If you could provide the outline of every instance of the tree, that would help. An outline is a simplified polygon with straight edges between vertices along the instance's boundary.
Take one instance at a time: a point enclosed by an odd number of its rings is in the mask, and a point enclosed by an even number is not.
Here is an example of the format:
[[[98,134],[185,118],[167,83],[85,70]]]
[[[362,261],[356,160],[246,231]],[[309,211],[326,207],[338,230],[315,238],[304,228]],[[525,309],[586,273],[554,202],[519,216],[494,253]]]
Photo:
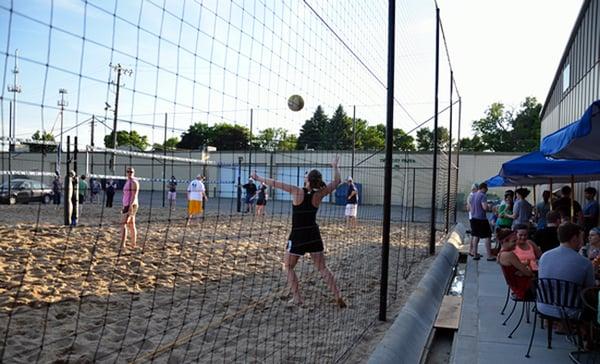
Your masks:
[[[359,135],[357,132],[357,140],[360,139],[361,147],[362,150],[370,150],[374,151],[383,149],[385,146],[385,127],[383,124],[379,124],[375,126],[367,126]]]
[[[322,145],[320,149],[341,150],[347,150],[352,149],[352,121],[346,114],[342,106],[340,104],[329,121],[327,128],[326,137],[327,141],[326,145]]]
[[[485,150],[500,152],[530,152],[539,148],[540,132],[540,113],[542,105],[533,97],[527,97],[516,114],[511,111],[506,111],[504,105],[500,103],[493,103],[486,111],[485,117],[473,122],[472,129],[476,136],[480,137]]]
[[[179,142],[179,138],[175,137],[174,137],[167,139],[165,143],[163,144],[157,143],[153,144],[153,149],[162,151],[166,149],[166,150],[170,151],[172,150],[176,150]]]
[[[475,135],[479,136],[486,149],[491,151],[500,152],[512,151],[513,148],[510,131],[512,127],[512,114],[509,112],[505,112],[503,103],[493,103],[486,111],[486,115],[485,117],[473,122],[472,129],[475,133]]]
[[[517,113],[511,123],[513,129],[511,134],[515,152],[530,152],[539,149],[541,124],[540,115],[542,105],[537,101],[535,97],[527,97],[521,105],[521,109]]]
[[[461,138],[460,143],[460,150],[462,151],[473,152],[480,152],[485,150],[485,146],[479,136],[476,135],[471,138]]]
[[[137,148],[140,150],[144,150],[148,148],[149,144],[146,136],[142,136],[134,130],[130,132],[122,130],[117,132],[117,146],[120,147],[129,146]],[[107,148],[114,148],[113,143],[113,138],[114,132],[112,132],[104,137],[104,143]]]
[[[296,149],[297,140],[296,136],[292,134],[288,134],[288,131],[282,128],[268,128],[261,131],[255,139],[253,143],[256,148],[267,151],[285,150],[287,151]]]
[[[406,133],[401,129],[395,128],[393,131],[393,150],[398,151],[415,151],[414,138]]]
[[[43,153],[54,152],[56,151],[56,146],[54,145],[30,144],[29,145],[29,150],[32,152],[39,152]],[[42,132],[42,133],[38,130],[32,135],[31,139],[35,141],[40,141],[53,142],[55,141],[54,137],[51,133],[47,132]]]
[[[297,149],[323,149],[327,142],[326,134],[328,130],[328,118],[323,109],[319,104],[311,119],[306,120],[300,131],[297,143]]]
[[[195,123],[188,128],[188,131],[183,133],[181,140],[177,145],[178,148],[193,150],[199,149],[203,146],[209,145],[213,138],[213,131],[211,127],[204,123]]]
[[[250,130],[244,126],[238,125],[233,125],[225,123],[215,124],[211,129],[211,138],[208,139],[210,145],[214,146],[219,150],[246,150],[250,144]]]
[[[426,127],[417,130],[417,150],[422,151],[433,151],[433,131]],[[444,127],[438,127],[437,131],[438,145],[438,150],[442,151],[448,149],[450,142],[449,134],[448,130]]]

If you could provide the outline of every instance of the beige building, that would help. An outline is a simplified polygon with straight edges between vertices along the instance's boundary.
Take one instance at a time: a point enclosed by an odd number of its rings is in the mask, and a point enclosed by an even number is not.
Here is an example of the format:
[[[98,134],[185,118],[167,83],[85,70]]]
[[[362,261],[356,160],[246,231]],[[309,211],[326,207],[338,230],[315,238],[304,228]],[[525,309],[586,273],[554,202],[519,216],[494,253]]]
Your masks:
[[[114,175],[125,177],[125,167],[132,164],[136,169],[136,175],[141,178],[141,189],[146,190],[163,190],[163,179],[174,176],[181,181],[178,188],[185,190],[186,181],[201,173],[206,176],[209,195],[230,198],[237,196],[237,183],[240,170],[242,184],[246,182],[251,171],[255,170],[261,175],[272,177],[296,185],[301,185],[305,173],[313,168],[321,170],[326,181],[331,178],[330,161],[336,153],[295,151],[274,153],[260,152],[251,155],[247,152],[221,152],[211,153],[205,163],[201,163],[202,153],[169,153],[168,158],[176,156],[176,160],[161,160],[162,154],[156,153],[155,158],[141,157],[118,156]],[[432,163],[432,154],[423,152],[408,153],[394,153],[393,161],[392,204],[397,205],[413,205],[420,207],[429,207],[431,203]],[[383,204],[384,169],[385,161],[383,153],[357,152],[354,158],[355,169],[352,169],[352,152],[341,152],[340,166],[343,180],[351,174],[362,189],[360,200],[362,204]],[[451,182],[451,201],[456,190],[459,205],[469,191],[472,183],[483,181],[497,173],[502,163],[519,155],[512,153],[461,153],[460,158],[458,184],[455,188],[456,170],[453,166]],[[56,168],[56,158],[55,154],[19,153],[13,157],[12,166],[13,173],[26,175],[44,173],[44,181],[49,182]],[[90,153],[80,152],[78,156],[78,173],[101,177],[114,174],[109,170],[110,153]],[[436,198],[438,206],[442,206],[447,196],[447,157],[440,154]],[[284,200],[290,197],[282,191],[271,191],[271,198]],[[492,188],[491,193],[502,194]],[[67,166],[63,164],[62,168],[63,174]],[[453,165],[457,164],[454,157]]]

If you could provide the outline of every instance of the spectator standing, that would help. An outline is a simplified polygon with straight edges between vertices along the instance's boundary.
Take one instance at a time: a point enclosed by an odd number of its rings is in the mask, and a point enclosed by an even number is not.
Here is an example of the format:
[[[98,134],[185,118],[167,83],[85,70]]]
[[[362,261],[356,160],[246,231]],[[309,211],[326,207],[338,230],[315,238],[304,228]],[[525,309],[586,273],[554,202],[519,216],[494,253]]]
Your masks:
[[[561,197],[554,204],[554,210],[558,210],[561,215],[569,220],[569,221],[577,223],[583,226],[584,221],[583,216],[581,205],[577,201],[573,200],[573,207],[574,217],[572,217],[571,210],[571,195],[572,191],[570,186],[563,186],[561,189]]]
[[[249,178],[247,183],[242,186],[242,188],[244,188],[246,192],[245,198],[246,208],[245,213],[252,212],[254,211],[254,202],[257,196],[256,197],[257,188],[252,178]]]
[[[478,192],[473,197],[471,205],[471,213],[472,217],[471,222],[471,229],[473,238],[471,242],[470,253],[474,260],[479,260],[478,245],[480,239],[484,241],[486,248],[488,261],[494,261],[496,258],[492,256],[490,238],[491,240],[491,231],[489,222],[488,222],[486,214],[489,209],[487,201],[487,195],[488,188],[486,183],[480,183]]]
[[[114,196],[116,192],[117,186],[116,182],[112,179],[109,179],[105,186],[106,200],[106,207],[108,208],[112,208],[113,206],[113,202]]]
[[[86,196],[88,191],[88,184],[86,180],[86,176],[85,175],[81,175],[79,182],[79,204],[83,204],[85,201]]]
[[[61,201],[61,195],[62,187],[61,183],[60,176],[57,172],[52,183],[53,201],[53,203],[57,209],[60,205]]]
[[[537,229],[540,230],[545,228],[547,222],[546,218],[547,214],[551,211],[551,204],[550,200],[551,196],[551,192],[549,190],[545,190],[542,194],[543,201],[537,204],[535,208],[535,213],[537,224]]]
[[[94,179],[90,179],[91,201],[91,203],[94,203],[98,201],[98,194],[100,193],[101,189],[101,185],[99,181],[97,179],[93,178]]]
[[[513,213],[513,195],[506,193],[504,197],[504,203],[498,207],[498,218],[496,224],[497,229],[511,229],[513,221],[510,217]]]
[[[599,203],[595,198],[598,191],[593,187],[587,187],[584,191],[586,202],[583,209],[584,225],[584,230],[586,234],[594,227],[598,226],[599,212]]]
[[[171,176],[171,178],[169,181],[167,186],[168,190],[168,194],[169,208],[172,210],[174,210],[176,203],[176,195],[177,181],[175,177],[176,176]]]
[[[263,182],[262,182],[259,189],[258,190],[258,195],[256,203],[256,215],[258,216],[262,216],[265,214],[265,210],[268,198],[268,196],[267,189],[268,189],[267,185]]]
[[[530,203],[526,199],[526,198],[530,192],[527,188],[520,188],[514,191],[517,198],[513,208],[513,213],[507,217],[513,218],[512,229],[516,231],[516,227],[520,225],[524,225],[529,226],[530,222],[529,221],[532,215],[532,207]]]
[[[357,214],[358,194],[358,190],[354,184],[351,175],[347,179],[347,183],[346,206],[345,210],[346,222],[346,226],[351,228],[355,228],[357,223]]]

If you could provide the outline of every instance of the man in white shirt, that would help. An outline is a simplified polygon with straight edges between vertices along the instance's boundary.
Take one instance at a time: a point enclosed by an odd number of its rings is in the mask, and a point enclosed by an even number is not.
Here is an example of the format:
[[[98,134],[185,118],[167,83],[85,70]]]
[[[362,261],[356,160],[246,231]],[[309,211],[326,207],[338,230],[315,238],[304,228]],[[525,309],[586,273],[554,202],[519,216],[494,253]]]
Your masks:
[[[201,215],[203,211],[203,198],[207,200],[207,197],[205,191],[205,187],[202,181],[202,175],[197,175],[195,180],[192,180],[188,186],[187,190],[188,208],[188,223],[190,222],[194,215]]]

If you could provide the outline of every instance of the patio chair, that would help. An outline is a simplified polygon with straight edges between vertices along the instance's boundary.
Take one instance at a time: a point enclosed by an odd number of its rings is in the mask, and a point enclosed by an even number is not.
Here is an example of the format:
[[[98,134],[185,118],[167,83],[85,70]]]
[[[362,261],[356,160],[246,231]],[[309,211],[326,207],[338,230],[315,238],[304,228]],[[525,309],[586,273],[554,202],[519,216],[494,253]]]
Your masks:
[[[589,323],[589,336],[588,340],[591,345],[590,350],[585,351],[581,350],[575,351],[570,353],[569,356],[572,361],[577,364],[584,363],[600,363],[600,344],[598,336],[600,333],[600,322],[598,322],[598,294],[600,290],[600,287],[588,287],[581,291],[581,298],[585,309],[594,315],[593,316]]]
[[[573,334],[571,331],[572,324],[580,324],[579,317],[583,307],[581,296],[582,287],[575,283],[559,279],[541,278],[535,283],[536,287],[536,302],[553,306],[558,309],[559,315],[555,316],[547,315],[540,312],[536,309],[536,313],[534,316],[534,323],[532,326],[532,332],[527,352],[525,356],[529,358],[532,345],[535,334],[537,316],[539,315],[541,320],[548,320],[547,333],[547,348],[551,349],[552,336],[553,330],[553,324],[555,321],[562,322],[567,331],[568,338],[573,338]],[[566,310],[572,310],[579,311],[580,313],[574,317],[570,317]],[[578,344],[581,348],[581,339],[577,332],[578,340]]]
[[[521,313],[518,322],[508,336],[510,339],[520,325],[526,312],[526,321],[529,323],[530,304],[535,302],[535,297],[534,293],[531,289],[519,295],[514,292],[513,289],[519,290],[519,287],[525,287],[530,283],[522,281],[530,278],[517,276],[507,267],[501,265],[502,272],[508,287],[507,297],[506,299],[505,306],[506,308],[509,298],[513,301],[513,305],[511,311],[502,324],[504,327],[512,316],[518,303],[522,303]],[[504,307],[501,313],[502,315],[505,309]]]

